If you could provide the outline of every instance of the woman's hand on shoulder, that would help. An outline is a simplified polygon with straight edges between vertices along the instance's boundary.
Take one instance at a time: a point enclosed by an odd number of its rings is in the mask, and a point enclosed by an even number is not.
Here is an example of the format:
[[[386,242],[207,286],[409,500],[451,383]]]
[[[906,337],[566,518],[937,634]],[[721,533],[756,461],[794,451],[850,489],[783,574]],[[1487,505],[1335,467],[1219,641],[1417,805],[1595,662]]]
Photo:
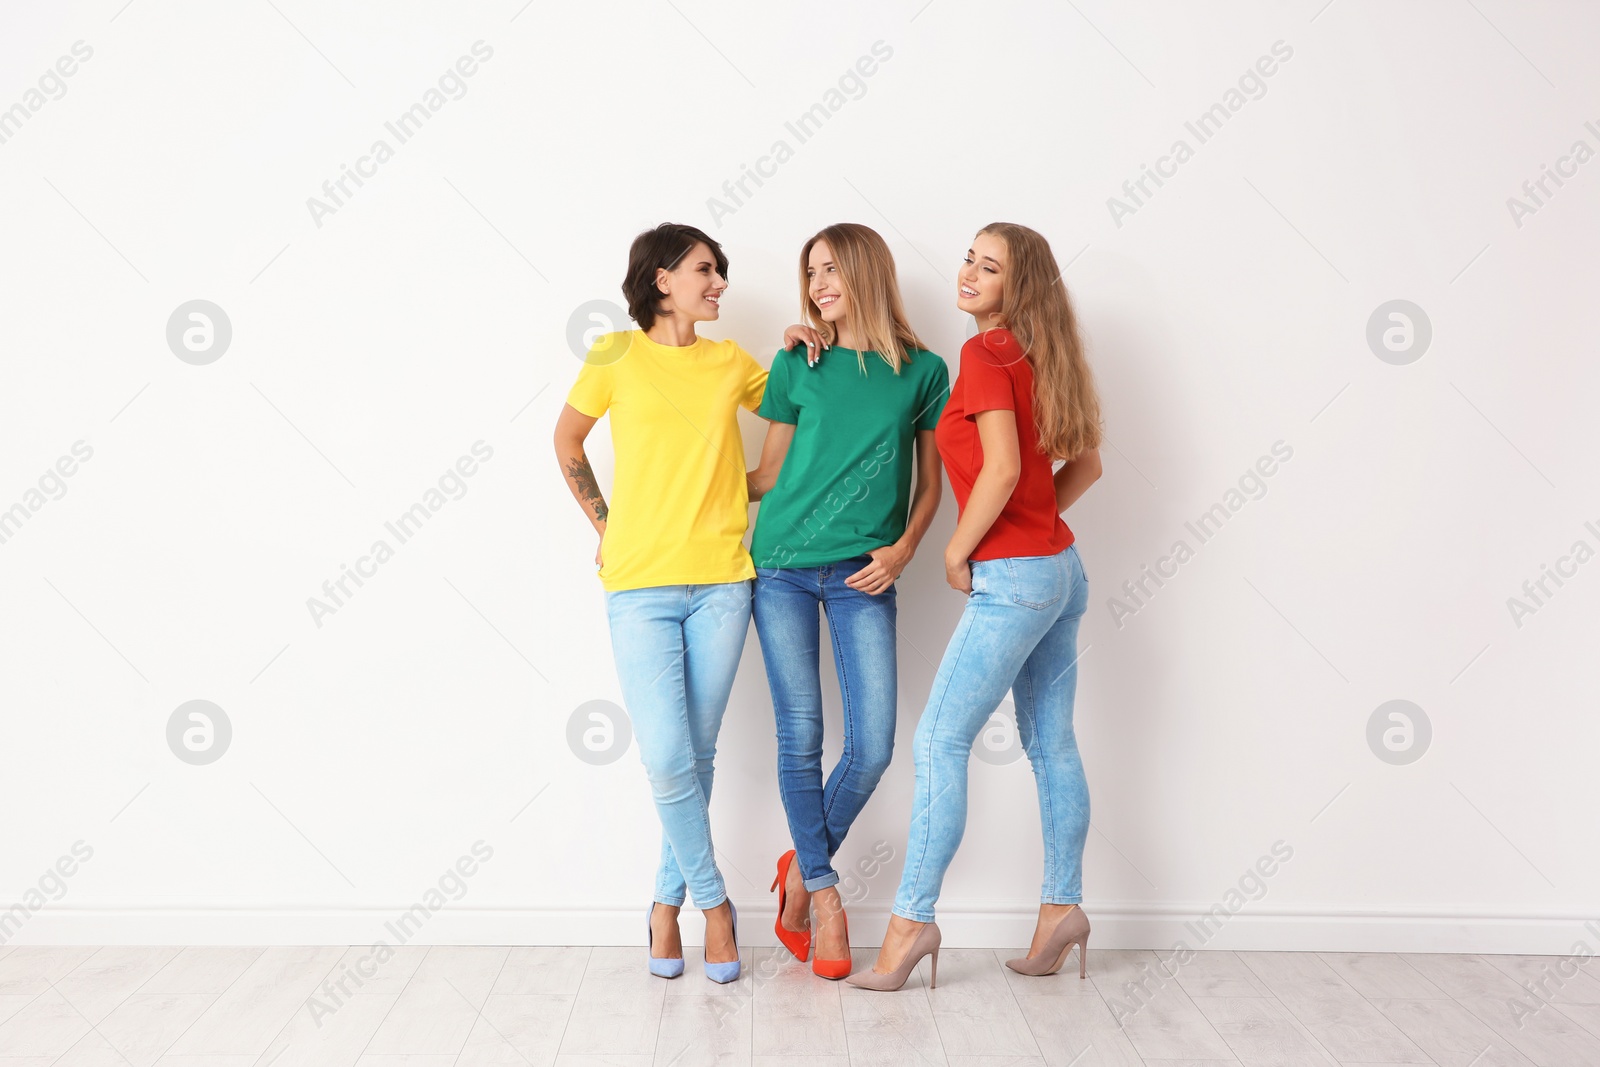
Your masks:
[[[807,361],[809,366],[814,366],[827,346],[818,330],[808,325],[802,324],[795,324],[786,328],[783,340],[783,348],[789,349],[801,344],[805,345],[808,350]]]

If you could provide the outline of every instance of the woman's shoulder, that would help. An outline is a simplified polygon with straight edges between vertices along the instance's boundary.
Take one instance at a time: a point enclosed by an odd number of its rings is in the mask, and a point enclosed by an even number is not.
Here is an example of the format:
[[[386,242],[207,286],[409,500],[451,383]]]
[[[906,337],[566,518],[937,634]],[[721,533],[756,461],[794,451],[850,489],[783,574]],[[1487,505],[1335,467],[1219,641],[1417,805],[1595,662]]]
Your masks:
[[[912,388],[920,390],[947,385],[952,374],[945,360],[934,351],[918,348],[911,348],[906,351],[899,375]]]
[[[1017,338],[1006,327],[996,327],[978,332],[966,341],[961,352],[963,362],[973,360],[1000,367],[1009,366],[1025,359],[1026,353]]]
[[[726,360],[746,361],[759,363],[751,353],[735,340],[731,338],[717,339],[703,338],[699,338],[703,345],[707,346],[707,350]]]
[[[635,330],[623,330],[601,334],[595,338],[584,357],[584,363],[599,366],[608,366],[619,361],[628,350],[640,332]]]

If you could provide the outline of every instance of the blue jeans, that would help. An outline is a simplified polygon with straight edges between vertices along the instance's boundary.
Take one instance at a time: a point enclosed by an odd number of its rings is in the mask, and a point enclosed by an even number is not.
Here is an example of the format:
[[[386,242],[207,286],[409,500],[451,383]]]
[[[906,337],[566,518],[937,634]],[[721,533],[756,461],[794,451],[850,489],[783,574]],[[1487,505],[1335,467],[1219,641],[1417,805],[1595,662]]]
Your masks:
[[[963,836],[967,812],[967,770],[973,742],[1010,689],[1014,697],[1018,734],[1036,778],[1044,843],[1043,904],[1080,903],[1082,855],[1090,818],[1089,796],[1072,723],[1077,672],[1076,632],[1088,605],[1087,581],[1075,544],[1053,556],[1015,557],[971,562],[972,593],[944,655],[915,736],[915,794],[904,869],[892,913],[917,922],[932,921],[943,877]]]
[[[697,908],[714,908],[727,898],[725,883],[716,864],[708,814],[716,741],[748,632],[752,579],[729,583],[648,587],[606,593],[606,602],[618,679],[663,829],[663,844],[653,900],[680,907],[689,891]]]
[[[872,562],[866,555],[819,567],[761,569],[756,580],[753,609],[773,701],[777,730],[779,787],[805,887],[812,892],[839,883],[840,877],[830,862],[888,766],[893,748],[897,706],[896,635],[896,593],[894,585],[876,596],[848,587],[844,580]],[[843,705],[843,752],[824,785],[822,773],[823,724],[819,642],[819,605],[827,617]]]

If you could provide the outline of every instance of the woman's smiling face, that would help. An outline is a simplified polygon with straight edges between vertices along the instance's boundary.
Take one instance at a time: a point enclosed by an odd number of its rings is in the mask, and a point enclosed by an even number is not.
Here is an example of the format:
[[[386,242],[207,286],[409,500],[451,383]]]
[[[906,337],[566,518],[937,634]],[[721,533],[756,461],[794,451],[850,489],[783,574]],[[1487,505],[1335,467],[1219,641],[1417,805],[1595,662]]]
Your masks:
[[[958,272],[958,308],[976,318],[981,326],[992,325],[985,320],[998,314],[1003,306],[1004,288],[1008,251],[1004,240],[987,233],[979,233],[974,239]]]
[[[680,314],[688,321],[709,321],[719,318],[719,300],[728,283],[718,271],[715,258],[709,246],[698,241],[681,259],[672,270],[660,269],[657,274],[657,288],[663,291],[667,306],[675,313]]]
[[[808,257],[807,274],[809,281],[808,294],[824,322],[835,323],[848,315],[848,302],[839,281],[839,271],[829,244],[824,240],[818,240],[813,244]]]

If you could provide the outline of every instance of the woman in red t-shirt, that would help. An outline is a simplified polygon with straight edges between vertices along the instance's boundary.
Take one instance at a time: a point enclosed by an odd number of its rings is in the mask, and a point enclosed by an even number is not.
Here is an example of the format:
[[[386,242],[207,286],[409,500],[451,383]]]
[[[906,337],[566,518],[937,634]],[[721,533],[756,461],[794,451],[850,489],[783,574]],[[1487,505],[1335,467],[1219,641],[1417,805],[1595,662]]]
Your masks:
[[[967,605],[943,657],[914,741],[915,796],[904,870],[877,965],[848,979],[864,988],[898,989],[921,957],[932,953],[935,974],[940,937],[933,913],[943,878],[964,833],[967,804],[967,767],[974,741],[1009,689],[1013,693],[1019,738],[1032,764],[1039,795],[1045,862],[1041,908],[1030,952],[1007,965],[1022,974],[1048,974],[1058,970],[1075,942],[1080,948],[1080,977],[1089,924],[1081,909],[1081,859],[1090,816],[1087,788],[1072,726],[1079,622],[1088,607],[1087,581],[1071,531],[1059,516],[1101,475],[1099,403],[1069,297],[1050,246],[1038,232],[1015,224],[995,223],[978,232],[959,272],[958,307],[976,318],[981,332],[962,347],[959,371],[935,436],[959,506],[959,521],[944,556],[949,585],[969,595]]]

